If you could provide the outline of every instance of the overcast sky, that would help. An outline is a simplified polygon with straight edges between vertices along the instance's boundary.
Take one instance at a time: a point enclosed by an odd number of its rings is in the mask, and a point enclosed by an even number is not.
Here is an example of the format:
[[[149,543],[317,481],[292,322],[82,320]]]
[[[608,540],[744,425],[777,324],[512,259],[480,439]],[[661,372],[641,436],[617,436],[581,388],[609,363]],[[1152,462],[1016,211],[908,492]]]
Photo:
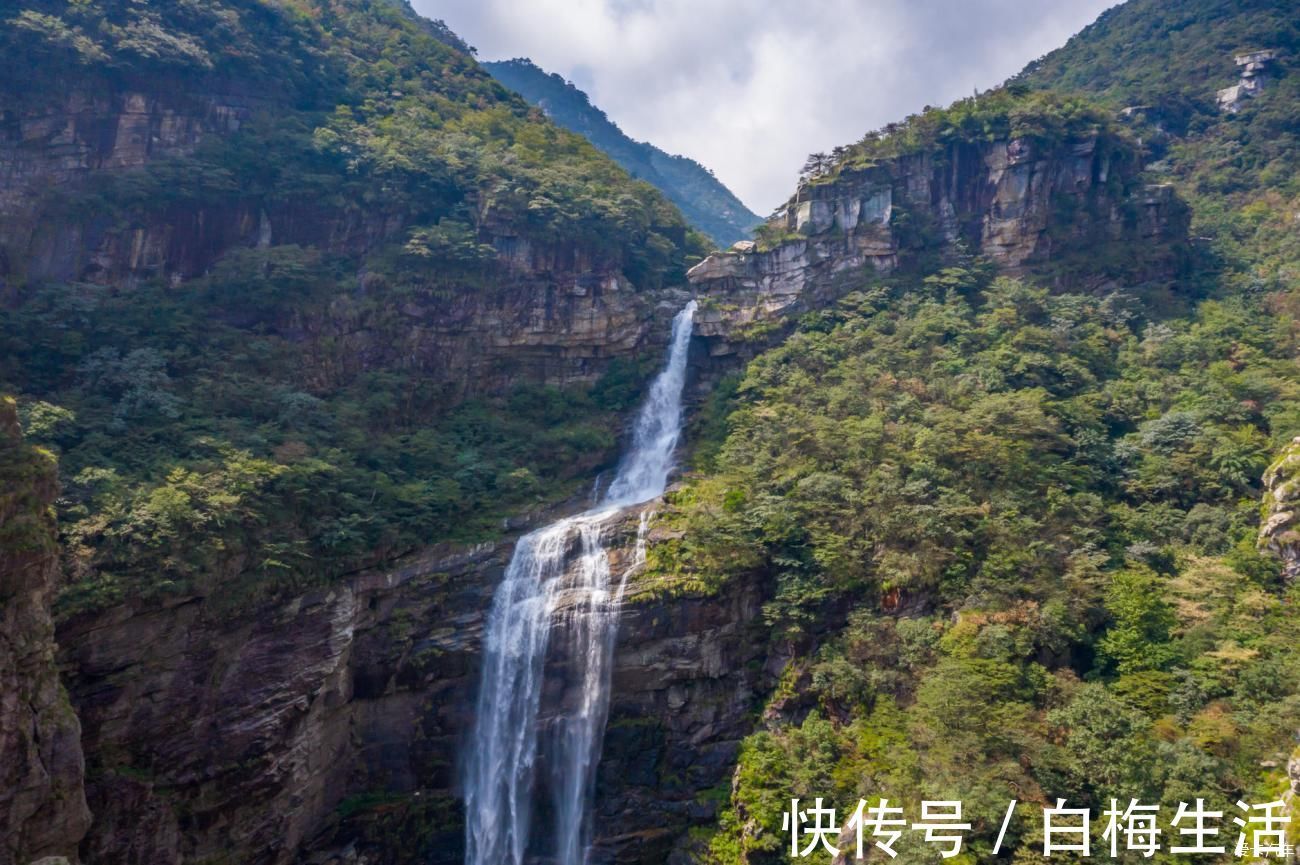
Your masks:
[[[764,216],[792,192],[797,173],[807,154],[856,141],[866,132],[931,105],[941,105],[1001,82],[1029,61],[1060,45],[1116,0],[412,0],[419,12],[443,20],[488,60],[526,56],[573,81],[630,136],[694,158],[711,169],[755,211]]]

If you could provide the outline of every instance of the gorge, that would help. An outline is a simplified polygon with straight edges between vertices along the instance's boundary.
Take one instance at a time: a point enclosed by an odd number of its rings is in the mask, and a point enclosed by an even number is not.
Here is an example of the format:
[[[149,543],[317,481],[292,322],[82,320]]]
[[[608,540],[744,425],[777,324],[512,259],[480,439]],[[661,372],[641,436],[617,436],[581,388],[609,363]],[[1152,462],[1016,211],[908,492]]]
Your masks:
[[[714,250],[668,200],[494,81],[454,35],[397,0],[27,0],[0,18],[0,397],[0,486],[0,865],[575,865],[775,865],[789,846],[780,821],[790,798],[960,799],[969,804],[969,861],[1012,861],[991,853],[1005,802],[1207,799],[1221,810],[1300,795],[1300,673],[1294,493],[1300,390],[1296,230],[1300,23],[1292,0],[1131,0],[1002,87],[867,134],[823,160],[749,241]],[[1225,112],[1215,95],[1240,77],[1234,56],[1269,50],[1268,85]],[[1017,820],[1003,848],[1035,859],[1042,839]],[[904,839],[904,861],[934,862],[933,850]]]

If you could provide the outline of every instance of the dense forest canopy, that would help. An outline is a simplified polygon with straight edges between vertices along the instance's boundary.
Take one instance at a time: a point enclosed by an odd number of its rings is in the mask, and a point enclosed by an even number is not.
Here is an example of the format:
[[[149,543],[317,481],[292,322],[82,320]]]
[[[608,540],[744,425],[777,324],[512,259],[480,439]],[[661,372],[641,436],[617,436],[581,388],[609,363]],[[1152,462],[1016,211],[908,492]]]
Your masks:
[[[958,862],[986,861],[1008,800],[1045,804],[1062,796],[1101,815],[1113,798],[1171,805],[1200,796],[1228,815],[1238,798],[1262,803],[1282,795],[1300,709],[1298,588],[1282,580],[1277,559],[1258,550],[1263,472],[1300,430],[1300,352],[1294,318],[1300,296],[1298,189],[1294,3],[1134,2],[1123,5],[999,90],[922,113],[808,162],[804,183],[835,184],[843,173],[964,140],[1040,139],[1106,129],[1142,143],[1149,183],[1173,183],[1192,208],[1196,253],[1168,294],[1123,281],[1087,295],[1055,292],[1034,273],[1007,279],[973,255],[932,258],[885,279],[869,279],[831,308],[808,313],[786,343],[761,355],[717,394],[701,419],[691,481],[671,498],[671,539],[651,549],[651,562],[664,595],[721,593],[736,581],[766,581],[772,590],[763,615],[772,639],[794,657],[747,740],[715,834],[699,840],[706,862],[786,862],[790,843],[781,823],[791,797],[825,797],[847,812],[856,801],[962,799],[976,828]],[[1214,94],[1239,76],[1232,54],[1252,48],[1277,48],[1282,58],[1261,92],[1234,115],[1220,112]],[[1043,827],[1033,819],[1012,825],[1020,862],[1040,855]],[[917,835],[897,848],[905,861],[941,861]],[[780,225],[768,225],[769,243],[787,242]],[[1186,861],[1161,851],[1154,861]]]
[[[329,316],[382,332],[408,302],[446,306],[509,281],[492,240],[501,231],[625,276],[639,292],[677,283],[707,246],[663,197],[495,82],[448,32],[395,0],[205,0],[89,3],[34,0],[7,14],[0,32],[0,80],[7,105],[59,104],[74,84],[78,99],[140,90],[184,106],[222,98],[253,105],[252,117],[230,136],[207,136],[194,151],[54,190],[43,206],[46,217],[113,226],[172,220],[191,209],[278,208],[294,218],[402,226],[360,254],[295,243],[234,250],[179,287],[161,278],[133,286],[24,281],[20,268],[9,277],[23,301],[0,308],[0,385],[19,396],[29,437],[58,450],[65,489],[60,504],[69,583],[62,597],[67,610],[221,583],[231,599],[337,575],[435,541],[491,537],[503,517],[570,493],[573,481],[612,456],[620,421],[649,370],[634,362],[615,362],[601,382],[562,389],[524,382],[507,395],[468,394],[418,369],[391,365],[358,369],[344,345],[303,348],[302,323]]]

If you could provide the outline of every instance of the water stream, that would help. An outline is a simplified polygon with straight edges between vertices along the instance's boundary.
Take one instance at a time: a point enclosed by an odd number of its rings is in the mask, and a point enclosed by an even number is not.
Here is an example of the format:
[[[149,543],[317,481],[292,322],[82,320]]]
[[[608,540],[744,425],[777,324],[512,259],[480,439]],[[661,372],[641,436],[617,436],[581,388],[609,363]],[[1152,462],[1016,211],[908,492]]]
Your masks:
[[[558,865],[587,865],[591,836],[590,798],[609,705],[610,673],[619,606],[628,570],[614,579],[603,537],[607,525],[623,508],[650,500],[664,492],[680,434],[687,357],[696,303],[692,300],[674,319],[666,364],[654,381],[636,419],[632,439],[607,490],[589,510],[522,536],[493,599],[486,626],[477,714],[465,771],[467,865],[523,865],[530,850],[532,809],[538,757],[545,756],[554,821],[552,843],[544,845],[546,857]],[[544,736],[538,726],[545,662],[554,625],[573,643],[564,647],[573,667],[573,703],[549,723]],[[633,568],[643,560],[648,514],[642,514]]]

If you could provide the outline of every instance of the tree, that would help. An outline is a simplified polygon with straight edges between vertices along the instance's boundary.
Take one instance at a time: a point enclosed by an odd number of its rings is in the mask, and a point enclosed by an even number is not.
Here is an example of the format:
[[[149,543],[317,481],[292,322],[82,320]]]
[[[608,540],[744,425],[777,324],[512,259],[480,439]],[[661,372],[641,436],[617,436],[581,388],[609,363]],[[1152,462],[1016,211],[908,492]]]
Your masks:
[[[1099,642],[1098,647],[1101,657],[1110,668],[1121,675],[1166,668],[1175,656],[1170,640],[1170,633],[1176,622],[1172,608],[1164,599],[1165,589],[1163,581],[1146,567],[1120,570],[1113,575],[1105,596],[1105,606],[1114,622]]]

